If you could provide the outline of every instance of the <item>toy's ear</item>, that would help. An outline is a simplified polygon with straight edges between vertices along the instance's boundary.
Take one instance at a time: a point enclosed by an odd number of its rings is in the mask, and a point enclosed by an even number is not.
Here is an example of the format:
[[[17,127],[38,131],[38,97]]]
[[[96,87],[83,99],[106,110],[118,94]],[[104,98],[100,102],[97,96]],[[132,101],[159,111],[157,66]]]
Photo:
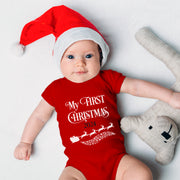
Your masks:
[[[139,127],[140,127],[141,122],[142,124],[141,120],[142,121],[140,117],[141,116],[130,116],[122,118],[121,123],[121,129],[126,133],[133,131],[134,131]]]

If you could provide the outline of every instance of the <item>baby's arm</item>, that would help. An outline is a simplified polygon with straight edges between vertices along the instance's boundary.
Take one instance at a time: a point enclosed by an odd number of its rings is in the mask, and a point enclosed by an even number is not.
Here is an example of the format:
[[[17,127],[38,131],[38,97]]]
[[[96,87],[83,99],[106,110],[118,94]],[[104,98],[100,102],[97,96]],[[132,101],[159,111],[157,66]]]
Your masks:
[[[180,93],[175,92],[172,90],[161,86],[154,83],[149,82],[137,79],[134,79],[126,77],[123,83],[121,88],[121,92],[126,93],[128,93],[135,96],[151,98],[157,99],[165,102],[175,108],[180,108]]]
[[[24,129],[21,139],[20,143],[17,146],[14,152],[15,159],[16,158],[20,160],[29,160],[31,153],[31,151],[32,145],[36,137],[40,131],[43,127],[46,122],[48,121],[51,116],[54,109],[54,107],[50,105],[43,99],[42,99],[39,104],[33,112],[27,122]]]

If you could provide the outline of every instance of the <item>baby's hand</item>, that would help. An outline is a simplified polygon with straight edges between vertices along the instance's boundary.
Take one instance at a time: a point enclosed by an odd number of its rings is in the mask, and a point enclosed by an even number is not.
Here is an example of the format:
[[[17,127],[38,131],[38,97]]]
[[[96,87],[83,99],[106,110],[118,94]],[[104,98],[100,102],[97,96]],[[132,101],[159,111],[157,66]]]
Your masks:
[[[180,109],[180,93],[176,92],[173,92],[170,100],[169,103],[173,108]]]
[[[29,160],[31,153],[32,145],[28,143],[26,143],[20,142],[15,149],[14,153],[14,157],[17,159],[22,160]]]

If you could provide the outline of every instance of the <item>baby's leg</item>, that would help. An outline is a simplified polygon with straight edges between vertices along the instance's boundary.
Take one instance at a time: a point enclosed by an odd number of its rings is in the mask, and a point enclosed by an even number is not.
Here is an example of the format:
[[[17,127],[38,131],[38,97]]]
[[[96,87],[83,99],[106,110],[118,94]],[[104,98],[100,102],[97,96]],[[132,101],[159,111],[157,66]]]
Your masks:
[[[137,159],[129,155],[125,155],[121,160],[118,167],[116,176],[116,180],[149,180],[153,180],[152,174],[150,169],[143,163]]]
[[[75,168],[71,166],[69,166],[65,168],[62,173],[59,179],[60,180],[86,180],[85,176],[78,170]]]

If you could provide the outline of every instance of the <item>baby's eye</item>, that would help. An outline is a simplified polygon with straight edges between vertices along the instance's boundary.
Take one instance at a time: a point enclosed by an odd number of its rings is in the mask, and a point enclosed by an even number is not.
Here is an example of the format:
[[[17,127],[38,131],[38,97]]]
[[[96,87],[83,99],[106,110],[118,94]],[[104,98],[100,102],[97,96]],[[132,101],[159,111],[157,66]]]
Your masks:
[[[70,59],[74,59],[74,56],[72,55],[68,55],[67,58]]]
[[[94,55],[91,54],[89,54],[85,56],[87,57],[85,58],[90,58]]]

